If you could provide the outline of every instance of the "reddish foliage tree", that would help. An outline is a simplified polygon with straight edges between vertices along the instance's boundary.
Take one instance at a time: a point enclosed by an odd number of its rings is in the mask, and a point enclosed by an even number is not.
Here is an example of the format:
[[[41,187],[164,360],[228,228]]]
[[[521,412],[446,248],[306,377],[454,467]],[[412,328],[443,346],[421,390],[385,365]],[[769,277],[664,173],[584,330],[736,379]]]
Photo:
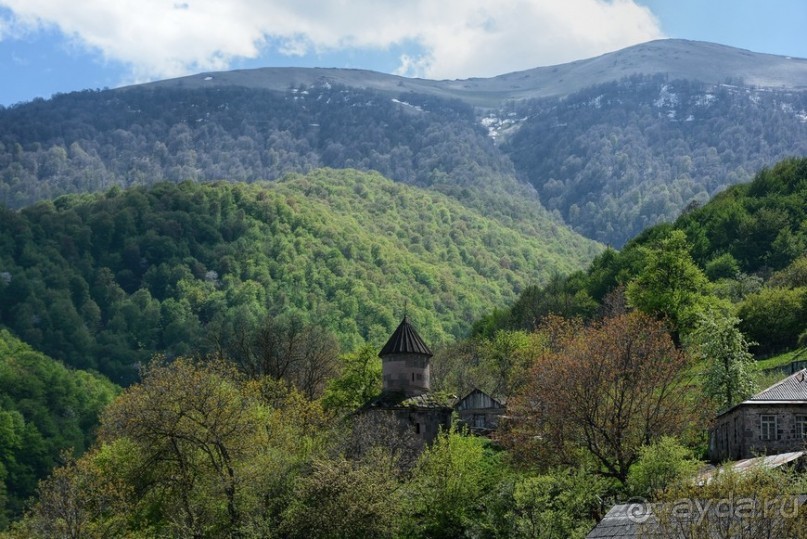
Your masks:
[[[559,347],[550,350],[536,361],[523,388],[508,404],[509,420],[503,434],[503,441],[523,460],[550,464],[569,463],[579,459],[581,450],[589,454],[601,466],[603,474],[625,482],[629,468],[638,458],[639,448],[665,435],[678,435],[687,423],[689,404],[683,390],[682,378],[689,364],[688,358],[675,347],[663,324],[637,311],[609,318],[560,340]]]

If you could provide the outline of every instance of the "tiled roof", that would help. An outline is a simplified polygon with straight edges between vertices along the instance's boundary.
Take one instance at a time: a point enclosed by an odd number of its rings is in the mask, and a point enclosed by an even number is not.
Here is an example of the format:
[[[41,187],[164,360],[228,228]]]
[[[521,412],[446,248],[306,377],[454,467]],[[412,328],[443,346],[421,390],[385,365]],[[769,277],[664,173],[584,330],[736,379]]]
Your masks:
[[[402,321],[379,353],[379,357],[383,357],[391,354],[408,354],[406,353],[425,355],[430,357],[433,355],[431,351],[414,329],[405,316]]]
[[[746,401],[748,403],[754,403],[772,401],[807,401],[807,369],[803,369],[790,376],[755,395]]]

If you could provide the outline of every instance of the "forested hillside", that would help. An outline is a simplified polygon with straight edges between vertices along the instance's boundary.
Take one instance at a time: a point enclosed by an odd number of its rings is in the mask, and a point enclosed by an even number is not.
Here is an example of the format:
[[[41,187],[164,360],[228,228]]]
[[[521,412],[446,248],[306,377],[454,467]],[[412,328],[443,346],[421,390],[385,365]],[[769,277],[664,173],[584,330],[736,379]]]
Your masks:
[[[0,329],[0,530],[8,526],[9,518],[21,515],[26,499],[35,494],[37,482],[48,474],[55,465],[60,464],[60,453],[64,451],[76,456],[89,448],[95,439],[94,432],[102,409],[114,399],[118,389],[105,378],[88,372],[69,370],[62,364],[36,351],[13,336],[6,329]]]
[[[326,76],[303,76],[309,84],[291,84],[281,89],[270,76],[265,89],[256,82],[247,87],[228,82],[226,74],[109,91],[76,92],[0,110],[0,204],[15,208],[68,193],[99,192],[114,186],[149,185],[159,181],[210,180],[244,181],[275,180],[290,172],[305,173],[319,167],[371,169],[393,180],[430,188],[530,233],[543,234],[548,209],[582,235],[618,248],[649,225],[674,219],[690,204],[703,203],[727,186],[751,180],[753,173],[782,159],[807,154],[807,93],[791,86],[755,88],[738,77],[718,84],[660,74],[640,74],[549,98],[505,100],[506,88],[530,84],[530,73],[496,77],[497,109],[476,109],[461,100],[410,92],[389,84],[382,90],[331,84]],[[663,65],[664,46],[648,49]],[[236,80],[250,80],[250,73],[240,73]],[[339,80],[347,84],[353,79],[344,74]],[[551,76],[542,70],[541,81]]]
[[[741,82],[714,86],[686,80],[666,80],[665,76],[636,77],[589,88],[569,97],[517,104],[499,114],[504,118],[510,115],[512,135],[505,131],[502,150],[511,157],[520,174],[536,187],[546,208],[558,211],[572,228],[590,238],[619,247],[647,227],[662,221],[673,221],[686,206],[705,202],[727,186],[749,181],[757,171],[787,157],[807,155],[807,92],[779,91],[743,86]],[[513,118],[524,119],[512,125]]]
[[[555,272],[565,273],[582,266],[598,250],[594,244],[549,221],[542,236],[526,235],[438,193],[394,183],[377,175],[350,171],[321,170],[267,184],[159,184],[152,188],[114,189],[102,194],[64,197],[16,211],[0,209],[0,322],[32,346],[75,367],[99,370],[121,384],[135,379],[136,366],[158,352],[180,354],[213,349],[217,337],[237,334],[238,329],[258,327],[268,316],[301,317],[336,334],[347,351],[366,340],[377,343],[387,336],[407,307],[430,342],[437,343],[464,335],[472,322],[491,308],[503,306],[529,285],[542,282]]]
[[[759,354],[769,354],[791,348],[807,340],[807,158],[786,160],[757,174],[753,182],[728,188],[702,207],[690,209],[673,223],[651,227],[632,240],[619,252],[609,249],[596,258],[586,271],[552,278],[548,286],[529,287],[509,310],[492,314],[477,325],[477,331],[490,334],[498,328],[532,328],[551,313],[590,318],[630,306],[652,311],[669,319],[674,331],[687,332],[699,315],[710,309],[724,310],[740,317],[740,327]]]
[[[786,155],[807,155],[807,94],[794,90],[807,73],[807,60],[788,78],[788,61],[704,44],[659,42],[591,60],[483,80],[403,82],[377,74],[340,70],[341,86],[303,69],[307,84],[262,84],[247,70],[230,79],[206,74],[142,87],[76,93],[0,109],[0,537],[300,537],[582,537],[618,501],[773,499],[804,493],[802,476],[768,469],[745,475],[721,473],[706,486],[693,480],[708,447],[706,431],[715,414],[751,396],[759,379],[756,358],[807,346],[807,158]],[[382,365],[377,351],[406,312],[432,350],[427,404],[481,389],[507,406],[489,440],[455,424],[422,448],[421,423],[398,422],[366,411],[382,389]],[[713,82],[712,54],[759,77],[768,73],[782,85],[756,89],[739,80]],[[641,70],[650,64],[694,75],[681,80]],[[807,514],[797,515],[779,535],[794,536],[806,528]],[[588,79],[611,82],[579,91]],[[635,75],[616,81],[611,68]],[[615,245],[606,249],[580,233]]]
[[[275,92],[234,87],[190,90],[173,88],[157,89],[133,88],[123,92],[79,92],[0,110],[0,203],[15,208],[63,194],[101,191],[113,186],[148,185],[161,181],[208,180],[244,181],[273,180],[292,172],[304,173],[319,167],[372,169],[391,179],[439,190],[476,209],[520,223],[531,232],[541,232],[546,213],[531,188],[517,182],[510,160],[500,154],[477,122],[472,108],[460,102],[425,96],[410,96],[405,103],[363,90],[322,86]]]
[[[78,459],[68,459],[40,484],[37,497],[4,538],[53,537],[86,530],[113,536],[407,537],[542,536],[583,538],[614,503],[636,496],[646,500],[727,499],[734,495],[788,496],[802,492],[802,476],[768,468],[745,474],[720,473],[705,487],[693,481],[706,447],[705,431],[714,413],[740,402],[755,391],[748,340],[738,329],[755,337],[752,320],[760,329],[762,352],[792,345],[807,321],[807,219],[807,159],[792,159],[760,172],[752,184],[729,188],[711,203],[689,211],[675,223],[651,227],[619,252],[608,249],[585,271],[551,279],[548,287],[528,287],[511,310],[495,314],[476,327],[483,335],[438,348],[432,360],[432,390],[458,393],[477,386],[507,398],[507,411],[494,434],[496,442],[452,428],[421,452],[412,445],[412,432],[381,417],[351,413],[378,390],[380,363],[375,347],[363,347],[341,358],[342,372],[328,383],[323,398],[312,398],[283,378],[213,358],[156,358],[141,369],[142,376],[103,410],[96,443]],[[193,316],[214,313],[205,302],[249,298],[225,313],[237,325],[245,324],[264,283],[288,271],[294,285],[330,281],[354,271],[375,284],[373,265],[406,283],[385,299],[390,305],[407,296],[419,324],[441,305],[424,305],[419,292],[440,298],[441,273],[421,283],[417,260],[447,259],[454,291],[483,292],[487,270],[501,284],[510,276],[479,260],[473,274],[463,263],[462,249],[482,253],[486,243],[523,250],[526,239],[479,228],[454,201],[362,173],[323,171],[267,185],[181,183],[60,199],[8,215],[31,220],[29,236],[58,221],[48,253],[56,258],[60,244],[85,268],[93,267],[91,247],[78,256],[88,236],[98,240],[110,268],[97,273],[121,282],[96,298],[116,297],[125,304],[104,331],[113,331],[128,319],[142,323],[127,330],[140,337],[143,325],[185,303],[184,318],[169,320],[172,329],[194,327]],[[457,247],[433,242],[447,222],[482,241]],[[361,242],[365,227],[379,250],[342,251]],[[317,323],[326,324],[341,302],[317,311]],[[138,313],[131,304],[161,302],[159,310]],[[315,265],[298,256],[297,245],[318,256]],[[120,221],[104,222],[104,213],[115,208]],[[31,258],[34,244],[20,244],[16,249]],[[783,537],[805,527],[801,515]],[[296,287],[274,297],[295,301]],[[388,309],[375,306],[372,316],[384,320]],[[524,254],[514,265],[536,264]],[[140,290],[129,296],[125,288],[140,282]],[[207,323],[204,336],[216,334],[216,325]],[[233,242],[201,242],[222,235]],[[354,217],[370,212],[376,224]],[[411,267],[409,281],[395,269]],[[84,218],[91,225],[86,233],[78,225]],[[114,246],[134,238],[122,252]]]

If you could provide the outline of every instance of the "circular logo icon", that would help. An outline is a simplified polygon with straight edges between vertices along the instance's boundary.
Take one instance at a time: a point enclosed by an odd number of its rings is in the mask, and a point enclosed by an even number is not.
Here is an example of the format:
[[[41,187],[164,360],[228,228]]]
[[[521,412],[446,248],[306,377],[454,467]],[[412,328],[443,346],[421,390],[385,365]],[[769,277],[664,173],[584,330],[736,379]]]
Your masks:
[[[628,519],[632,522],[641,524],[646,522],[649,518],[651,514],[651,509],[650,504],[643,502],[633,502],[628,504],[626,511]]]

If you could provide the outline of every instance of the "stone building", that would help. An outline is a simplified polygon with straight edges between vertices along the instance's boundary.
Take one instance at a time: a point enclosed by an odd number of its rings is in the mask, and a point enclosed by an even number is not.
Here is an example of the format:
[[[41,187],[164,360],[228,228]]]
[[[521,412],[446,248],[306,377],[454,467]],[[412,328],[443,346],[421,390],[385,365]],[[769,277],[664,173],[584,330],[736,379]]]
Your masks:
[[[715,462],[751,458],[759,455],[783,453],[803,450],[807,441],[807,369],[802,369],[750,398],[719,414],[714,427],[710,432],[710,459]]]
[[[497,428],[500,417],[505,413],[506,409],[504,400],[495,398],[491,396],[479,389],[474,389],[469,393],[458,401],[454,407],[458,413],[460,421],[466,425],[473,433],[480,434],[488,434]]]
[[[395,417],[401,427],[413,433],[420,444],[424,445],[434,440],[441,429],[446,430],[450,429],[453,410],[449,401],[430,392],[430,360],[432,353],[405,316],[379,353],[382,363],[383,390],[381,395],[365,405],[358,413],[388,414]]]

